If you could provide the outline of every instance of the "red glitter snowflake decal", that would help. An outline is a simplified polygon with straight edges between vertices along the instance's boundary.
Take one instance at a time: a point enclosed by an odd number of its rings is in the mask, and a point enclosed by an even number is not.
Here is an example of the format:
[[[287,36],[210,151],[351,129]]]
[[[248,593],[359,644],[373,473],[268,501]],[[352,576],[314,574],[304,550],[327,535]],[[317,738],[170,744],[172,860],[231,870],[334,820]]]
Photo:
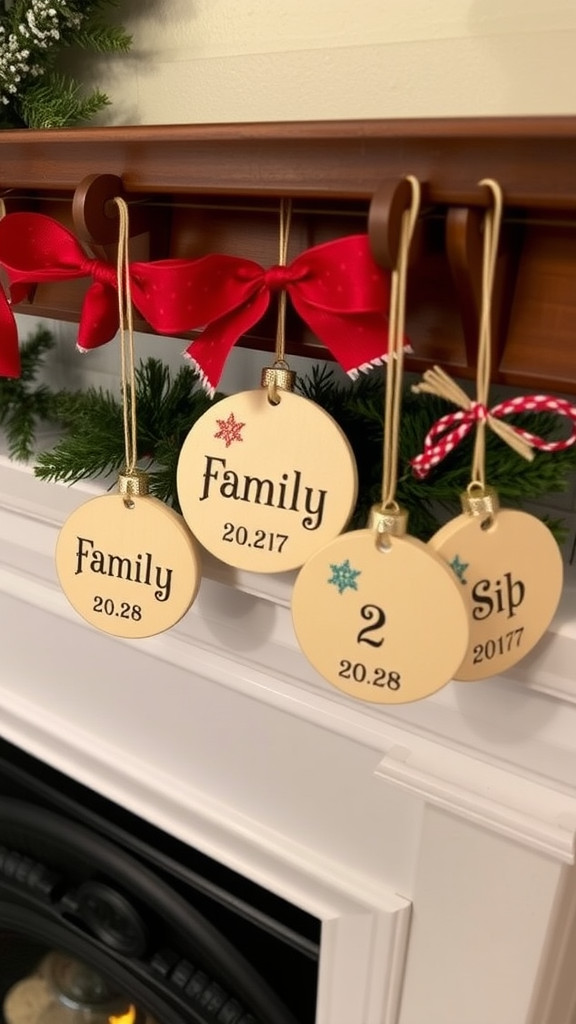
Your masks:
[[[245,424],[241,422],[236,421],[232,411],[226,420],[217,419],[219,430],[214,435],[215,438],[223,439],[227,448],[235,441],[244,441],[241,435],[241,431]]]

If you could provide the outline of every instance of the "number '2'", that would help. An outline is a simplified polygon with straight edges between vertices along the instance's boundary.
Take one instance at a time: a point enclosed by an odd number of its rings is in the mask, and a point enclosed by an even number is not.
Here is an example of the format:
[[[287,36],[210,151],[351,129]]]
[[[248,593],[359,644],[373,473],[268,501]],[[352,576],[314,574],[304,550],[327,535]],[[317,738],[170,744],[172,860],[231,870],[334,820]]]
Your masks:
[[[384,642],[384,638],[376,639],[371,638],[367,634],[372,633],[380,629],[385,625],[386,617],[384,610],[378,606],[371,604],[367,604],[361,607],[361,616],[371,624],[366,626],[359,631],[357,635],[357,643],[365,643],[375,647],[380,647]]]

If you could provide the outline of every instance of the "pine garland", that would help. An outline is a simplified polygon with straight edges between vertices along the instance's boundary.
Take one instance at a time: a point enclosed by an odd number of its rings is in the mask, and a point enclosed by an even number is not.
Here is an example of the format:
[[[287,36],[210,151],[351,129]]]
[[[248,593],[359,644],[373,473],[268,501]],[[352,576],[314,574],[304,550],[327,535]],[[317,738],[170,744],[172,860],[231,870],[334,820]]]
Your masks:
[[[31,459],[34,451],[38,423],[57,423],[56,395],[48,386],[35,383],[45,356],[51,351],[55,343],[52,334],[41,325],[22,345],[20,350],[21,362],[21,375],[19,379],[9,378],[0,380],[0,426],[4,428],[7,437],[9,454],[11,458],[24,461]]]
[[[443,400],[429,395],[414,395],[408,387],[404,392],[399,447],[399,478],[396,499],[409,513],[409,530],[414,535],[427,541],[441,524],[461,511],[459,497],[469,483],[472,458],[473,432],[462,442],[423,480],[417,480],[412,471],[409,460],[422,450],[425,436],[435,422],[455,408]],[[365,525],[371,505],[381,501],[383,437],[383,374],[378,372],[359,378],[351,388],[336,383],[330,370],[325,366],[314,370],[310,377],[302,382],[301,391],[332,414],[346,434],[353,448],[359,472],[359,497],[352,521],[354,528]],[[497,491],[504,506],[518,507],[553,493],[567,491],[570,475],[576,467],[576,445],[551,455],[536,451],[532,463],[522,460],[492,432],[486,431],[486,462],[487,478]],[[523,413],[507,418],[509,422],[551,439],[562,437],[561,417],[545,414]],[[547,519],[547,523],[560,541],[563,533],[561,522]]]
[[[20,381],[0,381],[0,420],[9,430],[11,453],[18,457],[28,457],[33,443],[33,418],[58,420],[65,434],[53,449],[38,454],[34,471],[41,480],[73,482],[81,479],[112,476],[111,487],[125,462],[121,402],[103,389],[51,392],[43,386],[35,391],[30,388],[38,364],[49,349],[43,331],[43,342],[37,336],[22,347],[23,376]],[[177,509],[176,470],[179,454],[187,433],[201,415],[224,395],[218,393],[212,401],[206,396],[194,371],[185,365],[173,376],[164,363],[150,358],[137,369],[138,407],[138,454],[141,464],[151,472],[151,492]],[[426,541],[443,521],[460,511],[458,497],[469,481],[472,440],[467,438],[423,482],[414,478],[408,461],[421,450],[424,438],[433,423],[451,409],[446,402],[431,396],[415,396],[408,390],[404,396],[399,458],[400,476],[396,499],[410,511],[410,532]],[[380,500],[383,441],[383,376],[381,370],[360,377],[352,386],[337,383],[329,367],[317,367],[299,385],[300,392],[326,409],[342,427],[353,448],[359,471],[359,498],[351,526],[364,527],[370,506]],[[552,455],[536,452],[533,462],[524,462],[492,433],[487,431],[487,475],[505,505],[517,507],[552,493],[567,490],[570,474],[576,467],[576,445]],[[514,418],[518,425],[551,438],[561,436],[562,427],[559,416],[525,413]],[[562,532],[559,521],[547,522],[557,537]]]
[[[151,357],[136,370],[138,433],[138,459],[151,474],[151,492],[167,503],[177,507],[176,490],[176,470],[179,451],[186,435],[195,421],[210,407],[211,401],[199,384],[199,378],[189,367],[183,366],[173,378],[165,364]],[[122,407],[120,401],[110,393],[96,387],[83,391],[55,393],[53,400],[53,408],[58,419],[67,433],[52,451],[39,453],[35,467],[35,474],[44,480],[69,482],[115,474],[123,467],[125,460]]]
[[[5,0],[6,13],[0,14],[0,128],[49,128],[70,126],[90,119],[110,102],[106,94],[97,88],[84,94],[81,84],[57,67],[61,51],[76,47],[99,53],[126,53],[131,47],[131,38],[121,26],[107,23],[104,17],[105,10],[118,4],[116,0]]]

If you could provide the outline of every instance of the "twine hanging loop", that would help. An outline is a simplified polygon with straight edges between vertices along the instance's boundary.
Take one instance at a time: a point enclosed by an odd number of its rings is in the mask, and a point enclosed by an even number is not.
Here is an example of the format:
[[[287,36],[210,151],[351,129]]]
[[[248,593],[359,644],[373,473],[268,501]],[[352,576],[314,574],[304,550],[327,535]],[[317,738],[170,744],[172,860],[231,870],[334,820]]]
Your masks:
[[[404,359],[404,339],[408,260],[411,243],[420,207],[421,195],[420,184],[414,176],[407,176],[411,189],[411,204],[402,216],[399,246],[396,264],[392,274],[389,327],[389,351],[387,363],[385,398],[383,469],[381,511],[394,510],[398,475],[399,430],[402,395],[402,382]]]
[[[117,260],[117,285],[121,362],[121,386],[125,456],[125,468],[119,476],[119,491],[124,497],[124,502],[127,508],[133,508],[133,497],[149,494],[149,475],[136,468],[137,456],[137,412],[134,333],[128,246],[129,234],[129,216],[127,203],[120,197],[115,197],[114,201],[118,209],[119,219],[119,236]]]
[[[286,270],[289,238],[292,214],[292,203],[290,199],[282,198],[280,204],[279,229],[279,248],[278,265],[267,271],[269,286],[278,291],[278,309],[274,365],[263,369],[261,379],[262,386],[267,387],[269,403],[276,406],[280,401],[280,391],[294,391],[296,375],[290,368],[285,358],[285,331],[287,300],[286,284],[288,279]]]

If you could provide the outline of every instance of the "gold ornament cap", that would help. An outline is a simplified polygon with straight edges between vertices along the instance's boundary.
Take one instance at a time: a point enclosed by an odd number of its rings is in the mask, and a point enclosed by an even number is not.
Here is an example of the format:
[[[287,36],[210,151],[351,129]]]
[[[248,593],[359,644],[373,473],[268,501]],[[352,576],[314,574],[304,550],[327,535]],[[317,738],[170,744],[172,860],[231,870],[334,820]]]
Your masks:
[[[489,486],[482,486],[478,484],[471,484],[467,491],[460,494],[461,506],[464,513],[475,517],[481,516],[492,517],[496,515],[500,508],[498,495],[495,489]]]
[[[408,526],[408,511],[400,506],[392,508],[385,508],[380,504],[376,504],[371,507],[368,522],[368,529],[372,530],[382,537],[387,536],[402,537],[406,535]]]
[[[261,386],[265,388],[271,388],[275,390],[279,390],[293,392],[295,387],[296,379],[296,373],[290,369],[286,363],[280,362],[270,367],[263,367],[261,375]]]
[[[136,469],[119,474],[118,483],[119,493],[124,496],[131,497],[137,497],[149,495],[150,485],[150,476],[143,471]]]

